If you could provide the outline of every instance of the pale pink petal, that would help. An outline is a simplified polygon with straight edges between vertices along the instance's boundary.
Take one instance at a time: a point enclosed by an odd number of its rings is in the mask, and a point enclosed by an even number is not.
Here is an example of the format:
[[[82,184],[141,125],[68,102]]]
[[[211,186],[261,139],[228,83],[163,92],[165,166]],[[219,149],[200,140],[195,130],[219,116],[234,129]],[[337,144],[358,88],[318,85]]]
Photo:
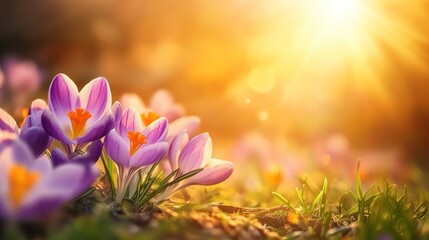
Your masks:
[[[183,116],[185,113],[184,107],[180,105],[175,103],[173,98],[172,96],[168,91],[164,90],[159,90],[153,94],[150,101],[150,108],[158,114],[165,117],[170,121],[173,121]]]
[[[168,153],[168,158],[171,170],[176,170],[178,167],[178,163],[180,154],[185,145],[189,142],[189,135],[186,133],[186,129],[184,129],[172,140]]]
[[[129,107],[133,107],[140,113],[146,112],[147,109],[146,108],[143,102],[140,97],[136,94],[128,93],[126,93],[122,95],[120,99],[120,103],[124,109]]]
[[[233,172],[234,166],[231,162],[217,159],[211,159],[208,165],[204,168],[205,169],[187,180],[186,181],[185,185],[212,185],[217,184],[226,180]]]
[[[200,125],[201,121],[199,117],[195,116],[188,116],[186,117],[182,117],[174,121],[169,124],[169,130],[168,134],[167,139],[170,140],[179,133],[182,129],[186,129],[188,134],[192,136],[197,132],[200,127]]]

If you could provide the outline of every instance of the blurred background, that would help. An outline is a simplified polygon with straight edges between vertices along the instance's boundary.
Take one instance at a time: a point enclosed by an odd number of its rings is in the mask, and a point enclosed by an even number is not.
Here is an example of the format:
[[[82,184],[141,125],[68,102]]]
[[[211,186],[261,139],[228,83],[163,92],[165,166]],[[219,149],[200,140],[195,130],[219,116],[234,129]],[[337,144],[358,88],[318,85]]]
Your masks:
[[[22,109],[36,97],[45,98],[50,81],[59,72],[67,73],[80,86],[99,75],[109,79],[115,99],[119,99],[123,93],[137,93],[147,104],[155,90],[166,89],[186,110],[186,114],[200,116],[202,121],[201,131],[209,131],[214,141],[215,157],[233,160],[237,165],[236,175],[248,168],[265,170],[260,177],[268,181],[294,183],[302,172],[308,172],[314,169],[341,179],[353,179],[357,161],[362,160],[362,174],[370,179],[384,175],[397,180],[423,181],[429,165],[429,48],[428,0],[414,0],[412,5],[401,0],[271,0],[235,0],[219,1],[197,0],[184,1],[98,0],[16,0],[0,2],[0,89],[1,107],[13,112],[19,120]]]

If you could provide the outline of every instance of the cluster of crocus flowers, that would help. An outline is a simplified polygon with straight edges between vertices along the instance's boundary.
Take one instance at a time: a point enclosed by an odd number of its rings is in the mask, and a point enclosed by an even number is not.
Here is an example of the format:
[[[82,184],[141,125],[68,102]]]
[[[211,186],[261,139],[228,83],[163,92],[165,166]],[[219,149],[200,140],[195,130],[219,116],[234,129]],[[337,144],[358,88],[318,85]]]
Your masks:
[[[37,218],[57,209],[67,202],[83,193],[92,185],[99,175],[95,164],[101,156],[104,147],[107,156],[116,164],[117,174],[114,200],[120,204],[128,192],[133,191],[130,187],[131,181],[145,173],[135,174],[142,169],[155,169],[158,164],[163,162],[166,188],[161,191],[152,190],[151,195],[163,192],[166,197],[178,190],[190,185],[212,185],[223,181],[230,176],[233,170],[232,163],[211,158],[211,138],[206,134],[201,134],[189,141],[188,131],[195,132],[199,125],[199,117],[181,117],[185,111],[163,93],[155,98],[157,112],[146,109],[135,110],[131,105],[124,110],[118,102],[113,104],[110,88],[106,79],[100,77],[89,82],[79,92],[75,83],[66,75],[58,74],[50,84],[47,103],[40,99],[33,101],[21,125],[17,124],[13,117],[0,107],[0,218]],[[195,170],[200,171],[186,179],[182,176]],[[169,125],[169,118],[174,122]],[[163,174],[161,169],[158,176]]]

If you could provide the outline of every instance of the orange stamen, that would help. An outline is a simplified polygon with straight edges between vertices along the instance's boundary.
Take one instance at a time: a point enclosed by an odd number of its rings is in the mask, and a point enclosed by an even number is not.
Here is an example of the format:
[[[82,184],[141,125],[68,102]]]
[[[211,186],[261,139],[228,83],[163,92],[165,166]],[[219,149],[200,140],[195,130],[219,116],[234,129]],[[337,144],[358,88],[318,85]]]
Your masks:
[[[151,112],[146,113],[148,114],[141,114],[141,117],[142,121],[146,127],[147,126],[151,124],[151,123],[160,118],[160,117],[157,113]]]
[[[128,137],[130,140],[130,155],[132,156],[140,147],[142,145],[147,143],[146,138],[147,137],[139,132],[128,131]]]
[[[27,169],[25,165],[15,165],[10,167],[9,174],[9,181],[10,185],[9,194],[12,205],[15,209],[19,207],[28,192],[40,179],[40,174],[36,172],[32,172]]]
[[[70,119],[72,126],[72,135],[73,139],[81,135],[83,132],[87,121],[92,115],[87,111],[82,108],[76,108],[76,110],[74,111],[70,111],[68,112],[68,116]]]
[[[20,125],[21,129],[23,125],[24,125],[25,121],[28,116],[29,112],[29,109],[27,108],[23,108],[21,112],[22,119],[23,119]]]
[[[274,166],[270,168],[267,173],[267,178],[270,185],[274,187],[278,187],[281,183],[283,179],[283,175],[280,167],[278,166]]]

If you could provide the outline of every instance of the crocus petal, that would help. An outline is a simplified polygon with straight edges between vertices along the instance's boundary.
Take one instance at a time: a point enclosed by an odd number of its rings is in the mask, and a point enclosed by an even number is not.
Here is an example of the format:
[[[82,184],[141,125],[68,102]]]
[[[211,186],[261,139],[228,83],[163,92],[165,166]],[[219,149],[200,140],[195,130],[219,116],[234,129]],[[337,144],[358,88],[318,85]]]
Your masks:
[[[24,131],[29,128],[33,126],[38,126],[42,127],[41,122],[41,117],[43,113],[43,111],[38,111],[40,112],[36,112],[31,115],[28,115],[25,119],[24,123],[21,129],[21,131]]]
[[[157,113],[162,116],[166,116],[169,121],[173,121],[184,115],[185,113],[184,107],[180,105],[175,103],[173,98],[169,92],[165,90],[157,90],[152,96],[150,102],[150,108],[154,110]]]
[[[38,159],[35,161],[31,153],[26,144],[18,140],[8,144],[0,153],[0,217],[6,217],[13,214],[10,201],[8,198],[9,194],[9,170],[12,165],[18,164],[22,164],[34,171],[39,171],[43,173],[49,173],[49,166],[46,165],[50,163],[48,158],[44,157],[45,162],[40,161],[43,159]]]
[[[211,159],[210,164],[203,170],[197,174],[186,180],[185,185],[213,185],[222,182],[228,178],[233,172],[234,166],[231,162],[217,159]]]
[[[32,171],[36,171],[40,173],[41,173],[42,176],[46,176],[52,172],[53,170],[53,166],[51,160],[45,155],[44,155],[34,160],[34,162],[30,168]]]
[[[171,166],[170,162],[165,159],[164,159],[160,161],[159,165],[163,172],[165,176],[169,175],[173,170]]]
[[[89,187],[88,183],[92,183],[96,178],[93,176],[88,176],[88,172],[87,167],[79,164],[64,164],[55,169],[53,172],[41,180],[28,194],[22,204],[21,208],[19,209],[18,216],[22,218],[32,218],[42,216],[61,207],[63,203],[76,197]],[[85,178],[88,178],[92,181],[85,180]]]
[[[116,120],[114,115],[110,112],[108,112],[100,119],[92,125],[91,126],[87,126],[87,130],[86,131],[82,136],[75,139],[76,144],[77,143],[86,143],[94,141],[99,139],[103,137],[113,128],[114,128],[115,120]]]
[[[22,131],[20,135],[20,139],[27,143],[27,144],[31,149],[34,155],[34,156],[38,156],[44,153],[46,149],[51,145],[52,139],[45,131],[42,127],[31,127],[23,131]]]
[[[122,115],[122,107],[121,105],[117,100],[113,105],[111,109],[112,113],[112,116],[113,114],[115,118],[115,122],[114,126],[116,126],[120,120]]]
[[[193,138],[183,149],[179,157],[178,163],[182,173],[186,173],[191,171],[202,167],[204,163],[210,160],[212,152],[212,142],[210,137],[207,133],[203,133]]]
[[[88,164],[92,164],[96,163],[99,158],[100,158],[102,151],[103,144],[102,144],[101,140],[97,140],[90,144],[86,150],[85,154],[81,155],[82,154],[79,154],[72,158],[72,161],[77,163]]]
[[[47,107],[47,105],[45,101],[40,99],[37,99],[32,102],[31,107],[29,111],[29,114],[25,120],[23,125],[21,129],[21,132],[31,127],[36,126],[42,127],[41,121],[41,117],[43,113],[43,112]]]
[[[11,210],[9,204],[8,195],[9,197],[9,179],[8,181],[9,175],[9,169],[13,162],[13,151],[11,146],[9,144],[0,151],[0,219],[2,218],[6,218],[11,214]]]
[[[106,136],[104,140],[105,148],[105,149],[109,157],[119,165],[121,166],[128,167],[129,165],[130,158],[129,151],[129,147],[127,144],[116,131],[110,131]]]
[[[46,109],[47,108],[47,104],[44,100],[40,99],[35,99],[31,104],[31,106],[29,110],[29,115],[34,114],[36,112],[42,111]]]
[[[168,143],[164,142],[159,142],[161,143],[158,143],[146,145],[141,146],[137,152],[132,155],[130,160],[129,167],[134,168],[138,168],[152,164],[160,160],[165,154],[168,148]]]
[[[167,135],[168,129],[168,120],[164,117],[162,117],[153,122],[143,130],[142,134],[146,136],[146,139],[149,144],[156,143],[164,141]]]
[[[120,102],[123,107],[124,108],[133,107],[139,112],[145,112],[146,110],[146,108],[143,102],[140,97],[136,94],[128,93],[126,93],[122,95],[120,99]]]
[[[106,79],[102,77],[100,77],[93,80],[86,84],[79,94],[80,103],[80,107],[81,107],[89,111],[92,116],[88,121],[90,123],[96,121],[111,107],[112,103],[111,91],[108,83]]]
[[[73,142],[70,138],[65,135],[64,131],[55,117],[52,112],[48,109],[43,112],[41,119],[42,125],[44,129],[47,133],[61,142],[67,144],[72,144]]]
[[[2,149],[2,147],[6,146],[6,143],[10,142],[18,138],[17,134],[16,133],[12,133],[8,131],[6,131],[0,130],[0,152]]]
[[[177,135],[183,129],[187,129],[187,133],[191,136],[192,136],[197,132],[200,127],[200,125],[201,121],[199,117],[195,116],[188,116],[186,117],[182,117],[174,121],[169,124],[169,130],[167,138],[168,140]]]
[[[174,170],[178,168],[178,162],[180,154],[183,148],[189,141],[189,136],[186,132],[186,129],[183,129],[173,140],[170,145],[168,153],[168,158],[170,165],[171,169]]]
[[[85,169],[84,177],[81,179],[80,180],[80,184],[78,185],[78,189],[76,189],[74,194],[73,194],[72,198],[74,198],[78,196],[87,190],[95,181],[99,175],[100,171],[98,169],[95,165],[83,165]]]
[[[12,116],[10,116],[7,112],[0,108],[0,130],[11,132],[18,134],[19,133],[19,129],[15,121]]]
[[[130,131],[137,132],[141,132],[143,128],[141,118],[137,111],[132,107],[130,107],[125,110],[116,128],[116,130],[123,139],[128,139],[128,132]]]
[[[15,159],[15,163],[22,164],[29,167],[30,166],[34,163],[34,156],[31,150],[28,145],[24,142],[19,140],[15,140],[9,144],[12,150],[12,155],[13,153],[12,159]]]
[[[57,167],[61,165],[69,162],[69,158],[67,156],[64,152],[57,148],[54,148],[51,152],[51,156],[52,162],[54,167]]]
[[[67,115],[70,110],[75,110],[76,104],[78,97],[78,90],[75,84],[67,75],[63,74],[57,74],[54,78],[50,86],[49,91],[49,101],[48,99],[50,109],[53,113],[58,118],[57,121],[60,121],[59,125],[63,128],[70,123]]]

